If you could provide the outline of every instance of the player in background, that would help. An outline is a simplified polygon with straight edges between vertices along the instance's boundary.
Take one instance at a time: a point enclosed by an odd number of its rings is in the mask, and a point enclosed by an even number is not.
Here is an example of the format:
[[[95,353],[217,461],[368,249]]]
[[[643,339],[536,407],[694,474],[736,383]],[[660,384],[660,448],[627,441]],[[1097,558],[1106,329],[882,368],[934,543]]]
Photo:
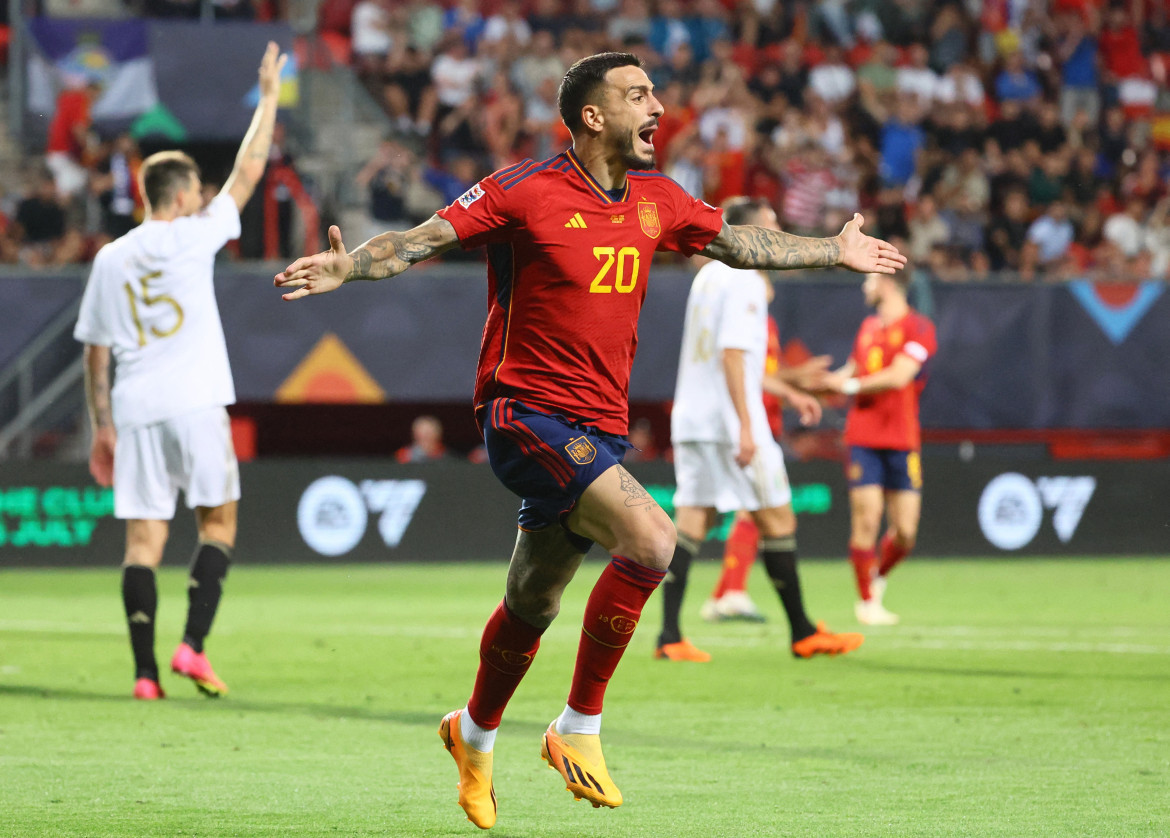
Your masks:
[[[665,574],[675,550],[675,525],[621,463],[627,447],[628,385],[651,260],[656,249],[701,254],[742,267],[784,268],[833,266],[893,272],[906,263],[895,247],[861,234],[859,214],[835,238],[805,238],[724,223],[721,211],[692,198],[673,181],[655,171],[653,137],[663,110],[636,55],[604,52],[579,60],[565,73],[558,96],[561,115],[573,138],[572,148],[542,162],[524,161],[488,176],[430,219],[408,232],[386,232],[347,253],[338,228],[330,228],[330,250],[297,260],[274,279],[287,301],[334,290],[349,281],[388,278],[453,247],[488,247],[488,303],[474,401],[492,470],[506,487],[522,498],[518,533],[503,600],[489,618],[481,639],[479,668],[468,704],[443,718],[438,732],[459,768],[459,803],[476,826],[490,828],[498,816],[492,780],[493,744],[504,709],[533,660],[542,634],[558,613],[561,596],[592,543],[599,543],[612,555],[588,597],[568,701],[543,736],[541,756],[559,772],[572,796],[612,808],[623,798],[607,771],[600,740],[603,695],[649,598]]]
[[[138,175],[147,213],[142,224],[104,247],[96,254],[73,336],[84,344],[85,391],[93,435],[89,469],[99,485],[114,487],[115,515],[128,525],[121,587],[136,670],[135,699],[163,699],[154,649],[157,592],[155,572],[162,558],[179,489],[195,513],[199,539],[190,568],[188,615],[183,637],[171,661],[172,671],[190,678],[205,695],[220,696],[228,691],[209,663],[202,647],[216,614],[235,541],[240,480],[225,407],[236,400],[213,284],[213,260],[220,247],[240,235],[240,213],[263,175],[273,134],[282,68],[287,58],[269,42],[259,69],[259,101],[229,177],[219,194],[204,208],[198,166],[180,151],[162,151],[145,159]],[[111,390],[110,355],[117,364]]]
[[[900,619],[883,606],[888,573],[914,548],[921,511],[921,485],[919,399],[926,382],[922,369],[937,348],[934,324],[908,305],[906,273],[893,277],[875,273],[867,275],[862,286],[866,303],[877,311],[862,322],[849,361],[826,378],[825,389],[856,397],[847,415],[844,439],[850,451],[847,469],[851,510],[850,558],[855,572],[859,598],[854,611],[859,622],[868,625],[894,625]],[[884,510],[889,528],[877,545]]]
[[[663,585],[664,620],[654,656],[671,660],[706,661],[710,656],[694,647],[680,632],[680,614],[690,566],[719,513],[745,509],[763,534],[763,561],[790,624],[791,650],[799,658],[848,652],[860,646],[864,638],[858,634],[831,634],[823,624],[814,624],[805,612],[796,560],[796,523],[782,451],[771,432],[762,395],[768,340],[768,308],[770,277],[761,270],[739,270],[711,260],[696,274],[689,293],[671,421],[671,433],[677,489],[674,499],[677,546]],[[724,221],[731,226],[748,225],[779,231],[775,213],[765,201],[734,197],[724,204]],[[807,421],[820,417],[820,404],[811,396],[789,387],[784,394]]]
[[[766,618],[751,599],[746,589],[748,577],[758,555],[760,532],[751,515],[742,510],[737,512],[725,545],[721,573],[710,597],[700,608],[700,616],[707,621],[740,620],[766,623]],[[782,355],[778,325],[774,317],[768,315],[768,339],[763,386],[763,403],[773,437],[779,442],[783,430],[782,409],[785,397],[799,411],[803,425],[816,425],[821,419],[821,403],[803,392],[818,387],[822,375],[832,361],[828,355],[811,358],[797,367],[786,367],[781,364]],[[767,286],[769,306],[774,298],[774,287],[770,281]],[[796,401],[791,401],[794,387],[798,393]]]

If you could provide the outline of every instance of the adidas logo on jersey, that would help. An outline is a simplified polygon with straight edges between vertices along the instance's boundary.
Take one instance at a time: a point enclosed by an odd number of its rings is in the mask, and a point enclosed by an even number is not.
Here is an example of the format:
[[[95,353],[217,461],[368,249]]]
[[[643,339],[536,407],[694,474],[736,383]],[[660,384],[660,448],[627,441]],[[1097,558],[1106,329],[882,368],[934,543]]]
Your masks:
[[[578,211],[564,226],[567,228],[576,228],[580,229],[587,228],[587,225]]]

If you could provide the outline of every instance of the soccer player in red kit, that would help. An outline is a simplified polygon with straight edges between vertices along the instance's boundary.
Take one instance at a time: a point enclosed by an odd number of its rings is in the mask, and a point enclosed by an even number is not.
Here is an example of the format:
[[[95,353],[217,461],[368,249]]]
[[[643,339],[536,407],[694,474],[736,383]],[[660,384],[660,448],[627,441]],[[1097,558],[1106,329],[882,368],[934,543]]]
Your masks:
[[[476,381],[475,406],[493,473],[523,501],[504,599],[489,618],[481,639],[479,668],[468,705],[443,717],[438,733],[459,767],[459,803],[475,825],[488,829],[496,820],[491,748],[505,707],[532,662],[542,633],[558,613],[561,596],[593,541],[613,555],[588,597],[567,707],[544,733],[541,751],[574,796],[611,809],[623,800],[607,771],[599,737],[604,691],[636,627],[644,605],[662,579],[675,551],[676,535],[671,519],[620,463],[627,447],[628,385],[651,258],[656,250],[701,253],[737,266],[775,269],[840,265],[854,270],[893,272],[906,263],[895,247],[862,234],[859,214],[835,238],[806,238],[723,222],[721,211],[690,197],[674,182],[654,170],[653,134],[663,110],[636,55],[604,52],[578,61],[566,73],[559,91],[559,111],[574,140],[571,149],[542,162],[524,161],[481,180],[452,204],[413,230],[380,234],[347,254],[337,227],[329,230],[330,250],[297,260],[274,279],[287,301],[334,290],[350,280],[387,278],[453,247],[488,247],[488,312]]]
[[[916,539],[921,509],[921,486],[919,399],[926,382],[922,369],[937,347],[934,323],[908,305],[904,275],[894,277],[873,273],[864,278],[863,291],[867,304],[877,311],[862,322],[849,361],[827,378],[826,388],[856,397],[847,417],[844,439],[850,451],[847,475],[850,488],[851,522],[850,557],[855,573],[860,598],[854,609],[859,622],[869,625],[895,625],[899,618],[884,607],[882,600],[889,572],[912,550]],[[888,529],[877,547],[884,505]]]

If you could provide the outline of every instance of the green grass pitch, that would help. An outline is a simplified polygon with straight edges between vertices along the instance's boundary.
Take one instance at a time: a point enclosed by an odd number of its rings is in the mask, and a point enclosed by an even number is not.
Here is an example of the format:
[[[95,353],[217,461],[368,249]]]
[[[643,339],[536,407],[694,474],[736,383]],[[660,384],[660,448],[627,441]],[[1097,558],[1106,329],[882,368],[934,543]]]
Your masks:
[[[626,802],[614,812],[575,802],[539,757],[540,735],[566,699],[584,599],[602,564],[584,564],[504,720],[496,748],[497,838],[743,836],[1170,836],[1170,561],[1159,559],[910,561],[892,580],[886,603],[903,616],[903,626],[871,630],[862,649],[844,658],[797,661],[788,653],[786,627],[760,570],[754,571],[752,594],[772,619],[765,625],[702,623],[696,609],[717,575],[713,561],[695,567],[683,628],[715,660],[705,665],[659,662],[650,657],[662,606],[653,599],[608,692],[603,735],[609,766]],[[456,805],[455,768],[435,734],[440,716],[466,701],[476,667],[479,630],[502,593],[504,566],[440,564],[424,566],[236,567],[207,651],[232,692],[222,700],[203,699],[189,683],[165,673],[166,702],[132,702],[132,671],[118,593],[118,570],[0,571],[0,836],[466,836],[479,834]],[[844,563],[805,563],[802,576],[811,613],[839,630],[854,629],[850,572]],[[159,658],[165,666],[180,632],[185,605],[183,572],[172,568],[160,577]]]

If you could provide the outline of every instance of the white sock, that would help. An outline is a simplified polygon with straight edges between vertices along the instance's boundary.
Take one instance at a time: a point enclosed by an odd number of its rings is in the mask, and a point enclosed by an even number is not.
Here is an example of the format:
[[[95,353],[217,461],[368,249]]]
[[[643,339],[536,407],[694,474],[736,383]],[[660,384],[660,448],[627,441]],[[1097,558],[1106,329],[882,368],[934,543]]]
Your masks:
[[[474,721],[465,707],[460,719],[460,732],[464,743],[478,751],[485,752],[492,751],[498,729],[487,729],[480,727]]]
[[[556,721],[556,730],[560,735],[575,734],[600,735],[602,714],[591,715],[579,713],[567,705]]]

